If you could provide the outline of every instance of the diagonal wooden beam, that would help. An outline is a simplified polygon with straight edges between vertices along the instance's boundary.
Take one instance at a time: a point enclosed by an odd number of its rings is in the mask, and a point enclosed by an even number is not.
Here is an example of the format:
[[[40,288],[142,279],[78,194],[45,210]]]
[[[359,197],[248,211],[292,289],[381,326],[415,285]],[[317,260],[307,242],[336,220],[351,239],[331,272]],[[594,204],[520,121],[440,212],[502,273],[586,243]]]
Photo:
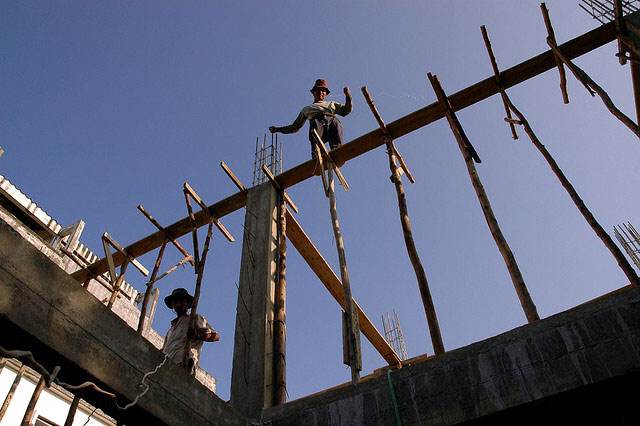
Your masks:
[[[290,212],[287,209],[286,224],[286,235],[303,258],[325,286],[330,293],[343,309],[346,309],[343,286],[340,280],[310,239]],[[371,343],[378,352],[390,365],[398,366],[402,363],[399,357],[380,333],[360,307],[354,300],[357,309],[360,329],[365,336]]]
[[[500,73],[505,90],[554,68],[557,66],[552,51],[549,50]],[[616,40],[615,23],[611,22],[596,28],[561,45],[562,52],[569,58],[573,59],[611,42]],[[435,102],[427,106],[388,124],[387,127],[392,138],[397,139],[444,117],[440,104]],[[458,111],[499,93],[499,89],[494,76],[491,76],[448,97],[454,111]],[[332,157],[339,162],[346,162],[386,143],[378,128],[332,150]],[[313,176],[317,161],[309,160],[276,176],[276,180],[283,189],[293,186]],[[246,206],[246,194],[239,192],[209,206],[209,213],[220,218]],[[125,247],[126,251],[134,257],[138,257],[159,247],[165,237],[163,233],[159,231]],[[72,276],[81,283],[85,281],[90,272],[100,275],[108,270],[106,259],[100,259],[87,268],[75,272]],[[173,238],[178,238],[192,231],[189,218],[186,217],[165,228]],[[201,211],[195,214],[195,224],[200,227],[208,224],[208,215]],[[121,264],[125,257],[117,251],[113,257],[116,264]]]

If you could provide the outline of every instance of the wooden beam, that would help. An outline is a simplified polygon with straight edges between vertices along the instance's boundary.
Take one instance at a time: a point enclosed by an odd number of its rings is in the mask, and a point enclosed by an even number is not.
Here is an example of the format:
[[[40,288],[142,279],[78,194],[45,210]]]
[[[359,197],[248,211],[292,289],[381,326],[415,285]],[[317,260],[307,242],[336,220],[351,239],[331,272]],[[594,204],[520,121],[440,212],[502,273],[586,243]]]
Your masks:
[[[500,73],[505,90],[556,67],[553,51],[549,50]],[[612,22],[596,28],[565,43],[560,46],[564,54],[571,59],[578,57],[615,40],[615,24]],[[444,117],[443,112],[438,101],[388,124],[387,127],[392,138],[397,139]],[[493,75],[448,97],[454,111],[458,111],[499,93],[499,89]],[[384,139],[379,130],[374,130],[332,150],[332,157],[340,162],[345,162],[385,144]],[[285,189],[295,185],[313,176],[317,161],[309,160],[276,176],[276,181]],[[242,208],[246,205],[246,195],[241,191],[209,206],[210,213],[219,218]],[[159,231],[125,247],[126,251],[134,257],[138,257],[161,246],[164,234]],[[191,231],[190,218],[186,217],[165,228],[170,235],[177,239]],[[100,259],[87,268],[98,275],[107,271],[107,259]],[[200,227],[208,224],[208,217],[203,211],[195,214],[196,226]],[[85,268],[71,275],[82,284],[90,272]],[[121,253],[114,253],[114,262],[119,265],[125,259]]]
[[[318,277],[333,297],[344,310],[346,307],[342,283],[310,239],[290,212],[287,210],[286,221],[286,229],[287,237],[292,243],[306,262]],[[401,362],[399,357],[362,310],[355,300],[354,301],[358,314],[360,330],[371,343],[381,356],[391,365],[400,365]]]

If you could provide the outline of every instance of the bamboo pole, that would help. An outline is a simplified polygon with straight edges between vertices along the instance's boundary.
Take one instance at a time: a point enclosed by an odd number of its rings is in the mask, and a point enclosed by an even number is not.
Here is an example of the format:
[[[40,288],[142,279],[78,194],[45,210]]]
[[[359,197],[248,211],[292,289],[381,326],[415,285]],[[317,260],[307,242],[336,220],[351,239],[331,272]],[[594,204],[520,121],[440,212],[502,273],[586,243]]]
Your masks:
[[[567,84],[566,75],[563,64],[562,60],[556,56],[554,56],[559,72],[560,78],[560,86],[563,98],[564,105],[569,103],[569,97],[566,85]],[[556,43],[555,35],[550,19],[548,10],[544,2],[540,5],[548,35],[548,37]]]
[[[330,206],[330,210],[336,246],[338,253],[341,278],[343,286],[344,296],[347,307],[345,311],[346,323],[346,339],[348,343],[349,365],[351,369],[352,383],[357,384],[360,380],[360,372],[362,368],[358,315],[352,298],[344,244],[341,234],[337,213],[337,209],[335,193],[335,183],[333,171],[334,164],[328,163],[328,183]]]
[[[634,270],[618,247],[598,222],[593,215],[568,179],[564,174],[553,157],[537,137],[525,117],[515,106],[511,101],[503,88],[502,90],[503,98],[509,107],[518,118],[520,123],[524,128],[534,145],[543,156],[556,176],[559,180],[584,218],[604,244],[612,254],[632,285],[640,285],[640,281]],[[487,44],[488,36],[484,41],[493,65],[495,64],[494,69],[497,70],[497,65],[489,42]]]
[[[27,407],[20,426],[30,426],[34,413],[35,407],[42,391],[45,385],[45,380],[44,376],[41,376],[37,383],[36,387],[34,391]]]
[[[417,251],[413,237],[408,212],[406,197],[395,157],[395,152],[392,139],[387,136],[387,151],[391,173],[391,179],[395,186],[397,195],[401,224],[406,248],[416,276],[425,312],[430,333],[431,339],[435,354],[439,355],[445,352],[444,346],[435,309],[431,295],[426,275]],[[362,87],[362,91],[369,106],[383,133],[388,134],[388,130],[373,101],[366,87]]]
[[[275,294],[275,312],[274,337],[275,369],[274,380],[275,388],[273,405],[285,404],[287,395],[286,380],[286,207],[286,202],[284,196],[284,192],[281,192],[278,239],[279,243],[278,272],[278,279]]]
[[[15,393],[17,387],[25,372],[27,367],[23,364],[20,368],[16,376],[2,405],[0,408],[0,422],[5,414]]]
[[[64,426],[72,426],[79,403],[81,399],[78,395],[74,395],[74,397],[69,409],[66,420],[65,421]]]
[[[142,303],[138,325],[137,331],[139,334],[143,334],[147,308],[148,303],[161,263],[167,244],[167,239],[165,239],[162,244],[153,269],[150,280],[147,283],[145,292]]]
[[[445,93],[437,77],[429,73],[428,76],[434,90],[443,109],[458,143],[460,149],[467,167],[468,172],[482,208],[485,218],[495,242],[504,260],[512,280],[515,289],[526,317],[530,323],[539,319],[536,307],[532,300],[513,254],[506,240],[501,231],[487,195],[484,189],[471,158],[471,154],[465,145],[463,137],[465,138],[463,129],[458,121],[454,119],[455,115],[449,104]]]
[[[598,222],[579,196],[574,188],[563,173],[553,158],[548,152],[543,144],[537,138],[526,119],[514,105],[510,103],[510,106],[516,116],[518,116],[526,132],[535,146],[542,154],[560,181],[587,222],[609,250],[612,254],[632,285],[636,286],[640,285],[640,281],[632,266],[629,263],[621,251],[608,234]]]

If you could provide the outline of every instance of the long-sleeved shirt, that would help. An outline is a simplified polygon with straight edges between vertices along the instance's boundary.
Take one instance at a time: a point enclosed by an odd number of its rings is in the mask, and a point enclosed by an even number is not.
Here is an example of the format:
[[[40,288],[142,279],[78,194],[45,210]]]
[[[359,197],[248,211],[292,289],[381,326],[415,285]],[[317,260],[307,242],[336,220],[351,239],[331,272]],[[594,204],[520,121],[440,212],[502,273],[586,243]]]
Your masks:
[[[183,361],[184,348],[187,340],[187,332],[189,324],[189,315],[183,315],[171,321],[171,327],[167,333],[162,350],[165,354],[175,362],[179,363]],[[194,364],[197,365],[202,349],[203,341],[199,340],[192,340],[190,348],[190,358],[194,359]],[[201,315],[197,313],[196,318],[196,328],[205,328],[214,333],[216,332],[207,322],[205,318]]]
[[[303,108],[298,116],[292,124],[287,126],[277,128],[278,132],[285,134],[295,133],[303,127],[306,121],[317,116],[326,115],[336,115],[347,116],[352,110],[352,96],[346,96],[346,102],[344,105],[334,101],[325,101],[315,102]]]

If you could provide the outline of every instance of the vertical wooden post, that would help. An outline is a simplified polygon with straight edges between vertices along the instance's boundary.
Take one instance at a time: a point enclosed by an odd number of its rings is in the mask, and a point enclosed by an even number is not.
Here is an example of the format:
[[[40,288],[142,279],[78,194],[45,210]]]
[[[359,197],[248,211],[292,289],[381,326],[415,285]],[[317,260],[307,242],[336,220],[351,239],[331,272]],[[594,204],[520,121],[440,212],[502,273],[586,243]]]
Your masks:
[[[286,382],[286,207],[286,203],[284,193],[280,193],[279,225],[279,230],[278,237],[279,245],[278,268],[278,278],[275,293],[274,349],[275,355],[274,366],[275,370],[274,377],[274,384],[275,388],[273,406],[285,403],[287,395]]]
[[[26,365],[22,364],[17,374],[3,403],[2,407],[0,407],[0,421],[1,421],[6,412],[13,397],[15,393],[17,387],[26,370]]]
[[[359,383],[362,366],[360,344],[359,324],[357,312],[352,298],[343,239],[341,235],[337,214],[337,210],[335,194],[335,183],[333,169],[333,165],[329,162],[328,169],[328,189],[332,222],[340,266],[340,271],[344,292],[344,296],[347,307],[346,312],[346,330],[349,354],[349,364],[351,368],[352,383]]]
[[[640,281],[632,266],[629,263],[622,252],[598,222],[582,200],[573,186],[564,174],[557,163],[546,148],[537,137],[523,114],[517,109],[510,99],[500,81],[497,63],[488,39],[488,36],[484,30],[483,35],[485,43],[496,77],[498,81],[502,97],[508,107],[518,118],[519,124],[523,126],[530,139],[534,145],[543,156],[587,222],[592,228],[596,234],[610,251],[629,280],[631,284],[636,286],[640,285]]]
[[[631,70],[632,81],[632,85],[634,93],[637,121],[638,125],[640,125],[640,57],[634,54],[631,55],[635,60],[631,62],[630,66]]]
[[[167,243],[167,239],[165,238],[162,243],[160,250],[149,281],[147,284],[141,308],[137,332],[140,334],[142,334],[144,330],[145,320],[148,302],[154,285],[155,281],[163,256]]]
[[[457,141],[465,162],[470,177],[483,211],[487,223],[498,248],[502,255],[512,280],[515,289],[528,322],[539,320],[537,309],[529,293],[514,256],[506,240],[501,231],[487,195],[484,189],[473,163],[472,157],[475,151],[466,136],[451,107],[444,91],[437,77],[429,73],[428,76],[434,90]]]
[[[569,97],[566,84],[567,84],[566,75],[564,68],[563,63],[558,57],[554,55],[554,58],[556,62],[560,77],[560,86],[563,98],[564,105],[569,103]],[[555,43],[556,43],[555,35],[550,19],[548,10],[544,2],[540,5],[548,35],[549,38]],[[486,44],[488,38],[484,40]],[[495,67],[493,71],[496,71]],[[510,123],[512,126],[514,125]]]
[[[26,410],[22,421],[21,426],[30,426],[31,422],[37,402],[45,384],[44,376],[41,376],[38,382],[30,400]]]
[[[110,310],[114,304],[121,287],[128,264],[130,263],[131,257],[127,255],[121,267],[119,275],[117,279],[113,284],[113,291],[108,302],[107,306]]]
[[[193,301],[190,314],[189,323],[189,328],[194,328],[196,323],[197,309],[200,296],[202,279],[203,279],[204,270],[210,243],[212,237],[213,217],[210,216],[206,239],[203,248],[202,256],[200,259],[196,259],[196,265],[195,267],[197,275]],[[193,371],[189,371],[189,365],[188,361],[191,343],[191,339],[187,337],[183,355],[183,366],[186,370],[195,375],[195,364]]]
[[[361,89],[364,96],[386,139],[387,151],[391,173],[391,179],[395,186],[397,195],[401,224],[406,248],[416,276],[426,316],[433,348],[436,355],[443,354],[445,350],[433,301],[431,295],[426,275],[416,248],[412,233],[405,194],[398,166],[396,162],[396,150],[387,128],[374,103],[366,87],[362,87]],[[407,170],[406,165],[403,169]]]
[[[79,403],[81,398],[77,395],[74,395],[74,398],[71,404],[65,421],[64,426],[72,426]]]

